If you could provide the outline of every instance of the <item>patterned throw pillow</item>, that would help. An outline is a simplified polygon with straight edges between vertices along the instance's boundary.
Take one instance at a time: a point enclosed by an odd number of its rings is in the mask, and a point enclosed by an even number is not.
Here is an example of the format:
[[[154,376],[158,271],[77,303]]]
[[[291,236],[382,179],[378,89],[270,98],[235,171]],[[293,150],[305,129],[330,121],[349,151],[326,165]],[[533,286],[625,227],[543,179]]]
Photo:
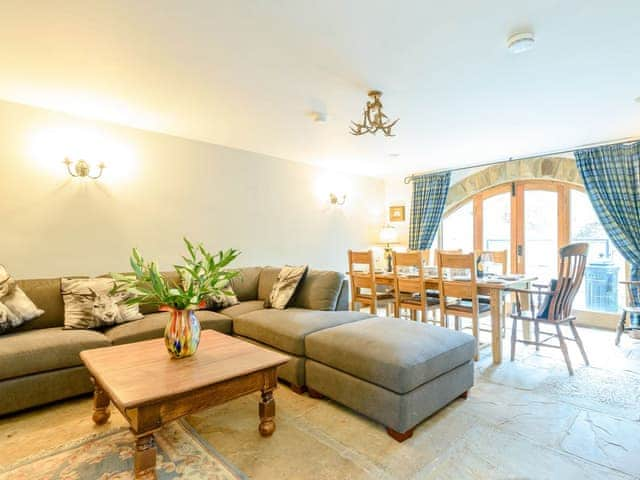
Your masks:
[[[0,265],[0,334],[4,333],[44,314],[44,310],[38,308],[16,284],[15,280],[10,276],[4,267]]]
[[[225,287],[222,287],[222,292],[218,295],[212,295],[207,299],[206,304],[206,308],[210,310],[218,310],[226,308],[240,303],[229,282]]]
[[[308,269],[308,264],[301,266],[286,266],[282,268],[278,275],[277,279],[272,288],[270,295],[265,301],[265,308],[285,309],[291,300],[306,274]]]
[[[138,305],[127,305],[123,302],[129,297],[126,293],[110,294],[115,282],[109,278],[99,278],[73,279],[63,278],[61,282],[65,311],[64,328],[89,329],[110,326],[143,318],[139,311]]]

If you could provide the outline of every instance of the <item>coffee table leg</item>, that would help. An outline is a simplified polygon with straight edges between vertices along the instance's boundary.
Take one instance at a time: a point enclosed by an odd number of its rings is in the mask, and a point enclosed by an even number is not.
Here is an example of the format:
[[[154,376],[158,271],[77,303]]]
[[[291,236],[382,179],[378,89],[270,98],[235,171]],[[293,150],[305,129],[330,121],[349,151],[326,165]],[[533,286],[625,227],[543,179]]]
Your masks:
[[[275,430],[275,401],[271,390],[267,390],[261,392],[261,398],[259,406],[259,414],[260,418],[259,431],[262,436],[265,437],[271,436]]]
[[[98,425],[106,424],[110,416],[110,400],[108,395],[96,381],[93,377],[92,381],[94,385],[93,412],[92,420]]]
[[[135,445],[134,469],[135,479],[156,479],[156,456],[157,450],[155,444],[154,438],[152,433],[144,435],[138,436],[137,435]]]

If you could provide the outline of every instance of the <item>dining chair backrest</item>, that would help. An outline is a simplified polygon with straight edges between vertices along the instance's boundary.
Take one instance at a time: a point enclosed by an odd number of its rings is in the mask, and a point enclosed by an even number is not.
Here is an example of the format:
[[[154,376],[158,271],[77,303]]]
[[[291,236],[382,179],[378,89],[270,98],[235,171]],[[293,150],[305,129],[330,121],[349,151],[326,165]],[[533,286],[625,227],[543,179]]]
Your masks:
[[[352,296],[356,297],[360,295],[360,289],[366,289],[371,290],[371,295],[375,296],[375,275],[374,256],[372,250],[364,251],[358,251],[348,250],[349,274]]]
[[[421,251],[413,251],[409,252],[393,252],[393,269],[397,292],[422,292],[422,288],[424,276],[423,261],[423,255]],[[403,269],[411,268],[415,273],[409,276],[404,274]]]
[[[507,273],[508,261],[508,250],[498,250],[494,251],[488,250],[478,251],[477,250],[476,255],[481,258],[485,261],[489,261],[495,263],[502,264],[502,273],[503,275]]]
[[[438,255],[438,275],[440,279],[440,292],[442,297],[470,298],[473,299],[477,297],[477,285],[476,276],[475,257],[474,253],[465,254],[459,253],[447,253],[439,250]],[[458,278],[448,274],[455,270],[459,271],[463,270],[468,272],[468,277],[464,278]]]
[[[586,243],[571,243],[559,249],[560,264],[558,278],[554,291],[549,303],[548,321],[558,321],[570,316],[573,301],[581,285],[584,276],[589,245]]]

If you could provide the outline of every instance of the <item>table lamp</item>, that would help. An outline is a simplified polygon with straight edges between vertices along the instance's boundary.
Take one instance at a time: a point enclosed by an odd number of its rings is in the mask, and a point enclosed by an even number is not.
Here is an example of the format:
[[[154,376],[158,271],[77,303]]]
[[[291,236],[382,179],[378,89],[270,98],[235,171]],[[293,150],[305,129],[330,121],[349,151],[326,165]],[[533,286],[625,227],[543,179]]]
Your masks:
[[[380,243],[385,245],[384,249],[384,253],[387,263],[387,272],[392,272],[392,251],[391,244],[397,244],[398,233],[395,227],[389,224],[385,224],[380,231],[379,236]]]

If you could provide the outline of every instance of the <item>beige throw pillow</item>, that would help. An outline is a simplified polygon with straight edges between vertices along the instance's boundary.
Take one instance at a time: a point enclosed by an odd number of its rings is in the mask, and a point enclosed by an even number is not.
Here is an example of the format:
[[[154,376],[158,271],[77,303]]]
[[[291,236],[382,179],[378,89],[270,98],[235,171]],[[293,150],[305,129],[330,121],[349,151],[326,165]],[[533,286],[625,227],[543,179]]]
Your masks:
[[[285,309],[293,297],[302,281],[308,269],[307,265],[301,266],[284,266],[279,273],[276,281],[273,286],[269,296],[265,303],[265,308]]]
[[[8,273],[4,267],[0,265],[0,334],[17,327],[28,321],[35,319],[43,314],[44,310],[38,308],[21,289],[17,286],[15,281]]]
[[[61,282],[65,311],[64,328],[89,329],[110,326],[143,318],[139,311],[138,305],[128,305],[124,303],[129,297],[126,293],[110,294],[115,282],[109,278],[99,278],[75,279],[63,278]]]

